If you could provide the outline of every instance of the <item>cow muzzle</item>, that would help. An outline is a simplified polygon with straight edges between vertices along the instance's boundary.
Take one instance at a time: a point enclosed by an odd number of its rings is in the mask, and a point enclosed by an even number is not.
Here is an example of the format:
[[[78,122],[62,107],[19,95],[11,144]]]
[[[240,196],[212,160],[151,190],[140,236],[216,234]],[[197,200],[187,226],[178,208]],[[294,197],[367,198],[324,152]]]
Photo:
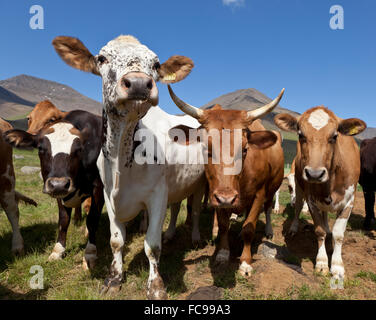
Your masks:
[[[72,179],[68,177],[51,177],[46,180],[46,181],[44,185],[44,189],[43,192],[55,198],[64,198],[75,190],[74,188]]]
[[[158,104],[158,90],[154,79],[147,75],[143,73],[137,72],[132,72],[125,75],[121,78],[119,83],[117,87],[117,92],[120,100],[128,100],[146,102],[150,102],[153,106]]]
[[[324,167],[314,168],[307,166],[306,166],[303,171],[303,179],[308,182],[313,183],[325,183],[328,179],[329,178],[328,174],[328,170]]]
[[[218,191],[213,193],[212,199],[211,201],[213,206],[219,208],[233,208],[237,206],[239,198],[238,194],[236,191],[230,192],[218,192]]]

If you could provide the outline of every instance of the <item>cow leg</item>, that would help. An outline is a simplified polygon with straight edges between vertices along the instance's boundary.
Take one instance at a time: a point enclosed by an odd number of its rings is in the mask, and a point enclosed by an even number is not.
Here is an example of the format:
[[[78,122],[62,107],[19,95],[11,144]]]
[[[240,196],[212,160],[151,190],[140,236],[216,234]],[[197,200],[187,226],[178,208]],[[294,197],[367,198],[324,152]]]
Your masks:
[[[171,216],[169,226],[163,236],[163,242],[166,243],[171,240],[174,236],[176,231],[176,228],[177,218],[180,210],[181,202],[179,202],[177,203],[171,204],[170,207]]]
[[[328,213],[320,211],[310,200],[308,203],[313,221],[314,221],[314,228],[318,243],[318,253],[316,259],[315,271],[324,275],[326,275],[329,271],[328,262],[328,258],[325,245],[326,234],[327,236],[325,225],[325,216]]]
[[[279,208],[279,203],[280,187],[275,194],[275,202],[273,210],[274,213],[279,213],[280,207]]]
[[[289,233],[292,237],[293,236],[298,232],[299,224],[299,216],[303,206],[303,200],[304,202],[303,196],[303,192],[300,187],[296,184],[295,193],[295,212],[293,220],[289,230]]]
[[[368,192],[364,192],[365,206],[366,216],[363,227],[364,227],[365,230],[370,230],[372,221],[373,220],[375,219],[374,209],[375,199],[375,195],[374,191],[366,191]]]
[[[196,191],[192,196],[192,216],[193,220],[192,227],[192,240],[193,246],[198,246],[200,241],[199,220],[202,207],[202,199],[204,195],[206,187],[205,184],[201,184]]]
[[[83,269],[86,270],[94,268],[97,257],[96,238],[96,233],[98,226],[102,209],[104,204],[103,187],[101,182],[99,182],[99,185],[94,188],[92,200],[89,213],[86,220],[87,228],[89,233],[88,236],[89,239],[85,251],[83,261]]]
[[[148,224],[148,214],[146,210],[142,210],[141,213],[142,214],[142,218],[139,229],[139,233],[141,233],[143,234],[147,232]]]
[[[81,205],[75,208],[74,219],[74,224],[77,225],[82,221],[82,214]]]
[[[23,254],[24,250],[24,244],[22,236],[20,232],[19,223],[19,212],[18,205],[16,199],[14,190],[10,192],[5,192],[0,200],[0,203],[4,210],[11,225],[12,229],[12,252],[15,254]]]
[[[252,260],[251,251],[251,245],[255,234],[256,226],[262,206],[264,205],[265,199],[265,190],[261,189],[256,195],[249,213],[248,216],[243,225],[241,234],[243,239],[244,245],[241,257],[240,258],[240,264],[239,271],[241,275],[246,276],[250,276],[252,269],[251,264]]]
[[[274,234],[273,233],[272,223],[271,221],[272,203],[268,202],[264,205],[265,216],[266,214],[266,219],[265,234],[267,239],[273,239]]]
[[[125,224],[117,220],[115,216],[114,212],[111,206],[106,204],[110,225],[110,234],[111,232],[110,244],[113,256],[113,260],[111,264],[109,276],[105,279],[104,284],[101,290],[101,294],[110,293],[108,294],[117,293],[121,289],[121,285],[123,280],[123,262],[122,258],[123,248],[125,242],[126,236],[126,229]],[[105,202],[108,204],[110,203],[106,194],[104,192]]]
[[[212,234],[212,239],[213,239],[217,238],[219,229],[218,222],[218,216],[217,211],[214,211],[213,221]]]
[[[185,223],[186,226],[192,226],[192,216],[193,204],[193,200],[194,196],[192,195],[187,198],[187,215]]]
[[[227,263],[229,260],[230,255],[228,235],[229,229],[230,219],[230,215],[231,215],[230,211],[222,210],[216,210],[215,215],[217,218],[219,232],[219,236],[218,253],[217,253],[215,262],[217,265]]]
[[[309,211],[308,205],[306,201],[304,199],[303,202],[303,207],[301,211],[305,213],[308,213]]]
[[[333,251],[331,263],[331,272],[332,276],[336,279],[343,279],[345,272],[343,263],[342,258],[342,246],[348,220],[351,214],[353,206],[353,199],[342,211],[338,216],[333,227],[332,238],[334,250]]]
[[[64,206],[63,205],[61,200],[57,200],[59,209],[59,219],[58,223],[59,227],[58,236],[58,240],[54,247],[54,248],[48,259],[48,261],[50,261],[62,259],[63,255],[65,251],[66,243],[66,237],[71,217],[71,214],[72,208],[68,208]]]
[[[161,185],[156,188],[159,192],[154,193],[147,204],[149,215],[149,220],[150,220],[148,229],[144,243],[144,249],[149,262],[150,267],[147,288],[147,297],[151,300],[162,300],[167,299],[167,293],[166,293],[163,281],[159,273],[159,262],[161,251],[161,243],[163,223],[166,215],[168,194],[167,187]]]

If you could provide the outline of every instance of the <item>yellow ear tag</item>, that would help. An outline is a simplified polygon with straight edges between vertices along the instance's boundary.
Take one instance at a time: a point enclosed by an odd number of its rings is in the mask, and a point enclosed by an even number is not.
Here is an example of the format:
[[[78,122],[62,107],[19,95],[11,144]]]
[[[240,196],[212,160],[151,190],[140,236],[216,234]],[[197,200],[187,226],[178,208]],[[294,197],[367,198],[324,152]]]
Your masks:
[[[174,73],[170,74],[169,74],[165,76],[164,76],[163,80],[166,81],[172,81],[176,80],[176,74]]]
[[[349,130],[349,135],[354,135],[358,134],[358,128],[356,127],[354,127]]]

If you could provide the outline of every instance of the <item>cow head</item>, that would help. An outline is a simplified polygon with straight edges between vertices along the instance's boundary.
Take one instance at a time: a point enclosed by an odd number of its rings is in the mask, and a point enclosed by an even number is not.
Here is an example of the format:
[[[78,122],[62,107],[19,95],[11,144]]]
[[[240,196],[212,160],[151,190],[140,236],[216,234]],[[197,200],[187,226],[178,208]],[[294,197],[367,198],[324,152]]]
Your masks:
[[[39,102],[28,116],[28,128],[27,132],[32,134],[36,134],[42,129],[48,125],[58,120],[60,120],[64,117],[64,113],[62,112],[54,105],[48,100],[44,100],[46,101]]]
[[[15,130],[7,131],[4,135],[5,140],[13,146],[13,147],[27,149],[37,148],[39,151],[39,155],[42,175],[44,182],[43,192],[48,194],[53,197],[62,199],[67,197],[75,192],[80,178],[78,175],[81,164],[83,145],[86,139],[86,134],[85,129],[81,132],[70,123],[61,121],[41,130],[36,136],[22,130]]]
[[[173,56],[164,63],[160,64],[158,56],[146,46],[141,44],[137,39],[131,36],[121,36],[111,41],[101,49],[98,55],[93,56],[79,39],[65,36],[60,36],[53,39],[53,46],[62,59],[69,65],[77,69],[95,74],[102,77],[103,87],[103,98],[105,107],[109,113],[121,114],[133,111],[139,112],[140,107],[145,111],[150,107],[158,104],[158,90],[155,83],[160,80],[165,83],[172,83],[177,82],[185,78],[190,72],[193,67],[193,63],[191,59],[183,56]]]
[[[251,131],[250,128],[252,122],[273,110],[277,106],[283,95],[284,90],[282,90],[279,96],[269,104],[253,111],[235,110],[224,110],[221,106],[217,105],[211,109],[203,110],[192,106],[184,102],[177,97],[169,85],[169,90],[171,97],[177,106],[185,113],[195,118],[201,123],[200,132],[200,139],[203,143],[207,152],[208,160],[205,166],[205,171],[209,184],[209,192],[211,204],[215,207],[222,208],[234,208],[239,206],[240,202],[240,179],[246,157],[254,148],[263,149],[271,146],[277,141],[277,137],[272,131]],[[186,128],[178,125],[177,129],[183,129],[186,133],[187,140],[184,143],[194,143],[197,139],[191,140]],[[230,157],[235,161],[231,162],[225,161],[225,154]],[[169,137],[173,138],[173,130]],[[239,166],[238,170],[232,170]]]
[[[366,124],[362,120],[354,118],[343,120],[339,118],[331,111],[323,106],[308,109],[304,114],[297,118],[289,114],[280,114],[276,116],[274,120],[276,124],[280,129],[288,131],[296,132],[299,136],[298,148],[300,149],[301,157],[301,162],[302,176],[305,181],[312,183],[323,183],[327,182],[329,178],[329,174],[332,170],[333,157],[338,146],[340,136],[343,135],[351,136],[360,133],[366,128]]]

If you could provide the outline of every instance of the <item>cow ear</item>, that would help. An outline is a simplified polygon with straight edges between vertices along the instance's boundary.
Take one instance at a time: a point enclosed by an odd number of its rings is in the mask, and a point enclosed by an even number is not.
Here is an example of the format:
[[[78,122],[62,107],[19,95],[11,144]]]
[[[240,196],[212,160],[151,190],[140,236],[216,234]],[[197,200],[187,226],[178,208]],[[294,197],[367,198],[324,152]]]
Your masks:
[[[356,135],[362,132],[366,129],[367,126],[365,122],[359,119],[355,118],[351,118],[351,119],[342,120],[339,124],[338,130],[341,134],[351,136]]]
[[[72,67],[86,72],[90,72],[97,75],[100,75],[97,68],[96,59],[79,39],[71,37],[65,36],[59,36],[54,39],[52,43],[56,51],[62,59],[62,60]]]
[[[296,132],[298,127],[298,119],[293,116],[289,114],[285,113],[281,114],[278,114],[274,119],[275,124],[282,130]]]
[[[247,135],[248,143],[254,146],[259,149],[264,149],[268,148],[272,146],[278,141],[277,135],[270,131],[252,131],[254,132],[249,131]]]
[[[188,145],[197,143],[201,141],[200,135],[200,131],[201,127],[196,129],[183,125],[178,125],[178,126],[171,128],[168,132],[170,139],[176,143],[180,144],[181,145]]]
[[[14,130],[10,130],[4,133],[3,136],[4,140],[8,143],[13,147],[21,149],[25,149],[29,150],[37,147],[37,141],[36,136],[29,133],[25,131],[16,129]]]
[[[166,84],[175,83],[180,81],[184,79],[191,71],[194,66],[193,62],[190,58],[183,56],[176,55],[171,57],[166,61],[162,64],[158,70],[161,82]]]

